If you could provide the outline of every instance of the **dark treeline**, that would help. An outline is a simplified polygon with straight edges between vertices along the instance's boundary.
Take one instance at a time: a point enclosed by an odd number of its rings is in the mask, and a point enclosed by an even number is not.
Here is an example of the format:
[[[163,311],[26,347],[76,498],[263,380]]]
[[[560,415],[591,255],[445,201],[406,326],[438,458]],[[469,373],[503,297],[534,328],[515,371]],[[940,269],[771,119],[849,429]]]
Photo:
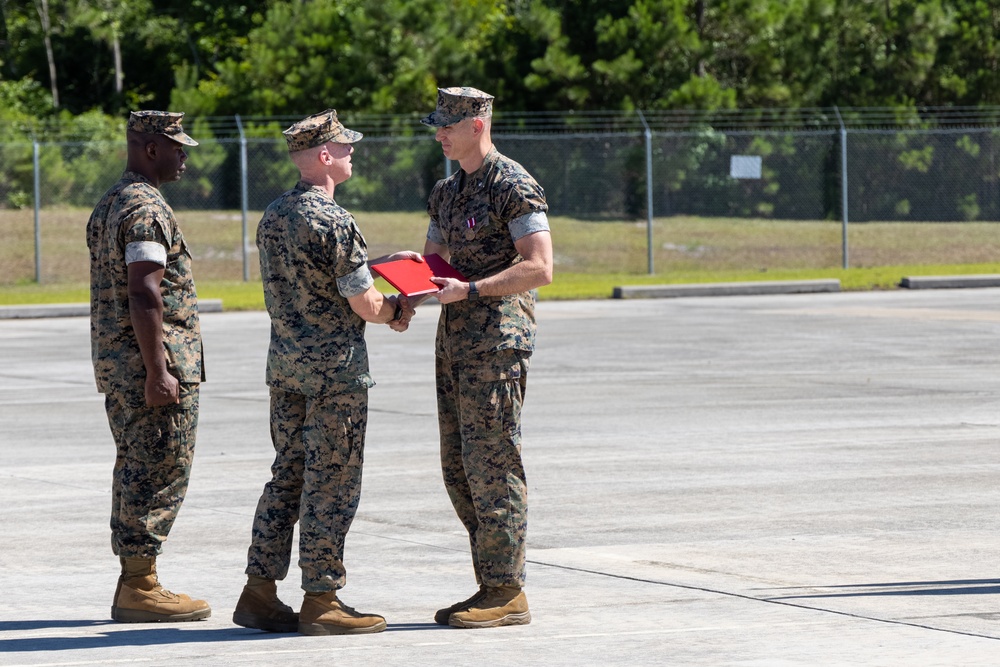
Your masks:
[[[201,176],[174,190],[183,206],[232,208],[238,204],[238,152],[206,119],[239,115],[251,120],[246,130],[262,140],[257,152],[275,157],[255,163],[253,193],[280,192],[292,177],[281,153],[280,127],[272,117],[299,117],[332,106],[345,115],[410,114],[403,125],[420,127],[413,118],[433,108],[438,86],[472,85],[496,94],[502,112],[645,111],[809,110],[890,107],[890,115],[912,122],[920,108],[1000,106],[1000,3],[995,0],[190,0],[0,0],[0,208],[29,206],[33,190],[32,149],[24,137],[65,142],[40,153],[44,203],[92,204],[121,160],[100,146],[75,140],[117,139],[129,109],[154,108],[185,111],[197,137],[210,140],[191,157]],[[701,125],[695,134],[677,139],[660,138],[654,149],[655,184],[645,183],[645,153],[637,138],[615,140],[615,152],[595,139],[523,154],[563,212],[584,217],[639,216],[646,208],[647,187],[652,187],[656,213],[833,219],[841,216],[840,142],[832,130],[816,138],[760,133],[743,140]],[[863,203],[852,219],[945,220],[995,220],[999,214],[996,133],[928,136],[900,133],[857,137],[851,144],[851,193]],[[434,143],[377,145],[383,169],[355,180],[345,192],[351,203],[374,210],[419,210],[442,165]],[[728,179],[728,161],[737,151],[765,158],[763,180]]]
[[[699,108],[979,106],[1000,104],[1000,3],[990,0],[256,0],[0,0],[0,111],[5,119],[99,112],[116,117],[133,108],[170,108],[201,116],[241,114],[245,116],[301,115],[330,106],[358,113],[407,113],[433,105],[436,86],[471,84],[497,94],[504,111],[606,110]]]

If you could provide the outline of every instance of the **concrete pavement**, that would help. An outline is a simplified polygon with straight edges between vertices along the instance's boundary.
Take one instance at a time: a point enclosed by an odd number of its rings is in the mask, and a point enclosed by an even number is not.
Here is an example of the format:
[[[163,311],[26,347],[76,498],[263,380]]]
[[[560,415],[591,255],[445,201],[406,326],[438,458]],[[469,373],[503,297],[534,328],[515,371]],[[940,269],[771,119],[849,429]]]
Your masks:
[[[172,625],[111,623],[108,615],[117,573],[107,527],[113,446],[90,369],[87,318],[0,320],[0,665],[306,665],[992,665],[1000,654],[1000,453],[1000,359],[1000,288],[541,303],[539,344],[529,379],[523,431],[530,498],[528,595],[534,620],[529,626],[477,631],[434,626],[433,610],[467,596],[474,588],[464,534],[448,503],[437,466],[432,346],[435,307],[421,313],[406,335],[371,326],[369,336],[374,377],[363,498],[347,543],[348,586],[341,593],[347,604],[386,615],[388,631],[364,637],[309,637],[258,633],[231,624],[232,609],[241,590],[251,518],[271,461],[263,370],[269,326],[264,313],[211,313],[203,316],[208,369],[192,486],[159,565],[165,586],[209,600],[214,615],[206,621]],[[293,569],[279,589],[287,602],[299,605],[298,571]]]

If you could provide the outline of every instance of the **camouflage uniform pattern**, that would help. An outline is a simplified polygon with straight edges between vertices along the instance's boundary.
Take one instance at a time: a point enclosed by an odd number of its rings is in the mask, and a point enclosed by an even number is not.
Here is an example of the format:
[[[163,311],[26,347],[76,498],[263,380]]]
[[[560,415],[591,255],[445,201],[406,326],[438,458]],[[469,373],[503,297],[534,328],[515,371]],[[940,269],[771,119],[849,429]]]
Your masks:
[[[347,144],[356,142],[363,138],[363,133],[348,129],[337,119],[337,113],[335,109],[329,109],[323,112],[310,116],[294,124],[283,132],[289,152],[295,152],[323,145],[328,142],[342,143]]]
[[[457,513],[469,533],[477,582],[489,586],[524,586],[527,501],[527,485],[521,457],[520,415],[535,332],[534,302],[530,292],[498,297],[482,296],[476,301],[460,301],[442,306],[436,338],[436,372],[442,469],[445,485]],[[491,149],[480,169],[471,175],[461,171],[435,185],[427,205],[431,220],[427,239],[449,248],[451,264],[473,281],[495,274],[523,260],[515,249],[513,224],[528,215],[547,211],[544,192],[522,166]],[[519,232],[547,230],[547,223],[537,227]]]
[[[174,406],[146,407],[143,402],[135,406],[124,403],[122,395],[106,394],[105,399],[106,411],[117,449],[112,486],[111,540],[113,553],[119,556],[152,558],[159,554],[184,500],[190,477],[199,413],[199,384],[184,383],[180,385],[180,402]]]
[[[494,97],[480,90],[469,87],[438,88],[437,106],[434,112],[421,120],[422,124],[438,127],[444,127],[457,123],[466,118],[487,117],[492,116],[492,105]]]
[[[180,228],[158,189],[137,173],[128,170],[97,204],[86,227],[91,269],[91,347],[97,389],[106,395],[106,410],[118,452],[113,477],[112,546],[119,556],[150,556],[158,553],[181,505],[188,482],[198,418],[198,383],[204,380],[203,355],[195,287],[191,271],[191,257]],[[162,284],[164,353],[169,372],[181,381],[181,404],[159,408],[146,407],[144,391],[146,372],[130,316],[127,285],[126,246],[134,242],[153,242],[165,246],[167,259]]]
[[[498,273],[522,260],[515,247],[509,223],[531,213],[548,211],[544,191],[522,166],[493,149],[489,152],[481,168],[471,175],[461,170],[449,178],[438,182],[431,192],[427,209],[431,219],[428,240],[449,247],[451,264],[469,279],[475,281]],[[478,301],[461,301],[444,306],[439,324],[436,351],[438,355],[457,358],[474,357],[503,349],[533,350],[535,333],[534,300],[528,292],[500,297],[480,296]]]
[[[312,396],[352,391],[373,386],[369,372],[364,320],[352,310],[346,298],[363,293],[375,283],[367,266],[367,246],[353,216],[334,201],[319,187],[301,181],[268,206],[258,226],[257,241],[266,308],[271,318],[271,331],[266,380],[271,387]]]
[[[127,126],[127,130],[144,134],[162,134],[179,143],[190,146],[198,146],[198,142],[184,132],[181,121],[185,114],[159,111],[140,111],[131,113]]]
[[[156,187],[138,173],[126,171],[121,179],[101,199],[88,221],[87,232],[91,271],[91,348],[98,390],[103,393],[132,392],[144,398],[145,368],[131,321],[128,298],[128,269],[125,261],[126,245],[137,242],[155,242],[167,247],[167,262],[162,283],[164,351],[169,372],[183,382],[199,382],[204,379],[203,354],[196,291],[191,269],[191,254],[173,213]]]
[[[459,518],[468,532],[476,581],[487,586],[524,586],[525,574],[527,515],[527,484],[521,456],[521,410],[525,391],[530,354],[519,350],[502,350],[479,360],[454,361],[438,356],[435,360],[442,471],[445,488]]]
[[[267,484],[257,506],[246,573],[273,579],[284,579],[289,569],[294,526],[300,519],[299,563],[302,574],[302,588],[309,593],[341,589],[346,583],[346,572],[343,562],[345,537],[356,513],[360,497],[367,416],[367,390],[312,397],[271,388],[271,434],[275,452],[271,479]]]
[[[303,590],[322,593],[344,587],[346,576],[343,563],[344,540],[359,503],[367,413],[367,389],[374,384],[369,373],[364,320],[352,310],[347,299],[365,292],[374,284],[367,265],[367,247],[353,217],[321,189],[301,181],[269,205],[259,225],[257,239],[266,304],[272,325],[267,367],[267,383],[271,388],[271,434],[275,452],[271,481],[264,488],[255,516],[246,574],[282,580],[289,568],[294,523],[300,520],[299,555]]]

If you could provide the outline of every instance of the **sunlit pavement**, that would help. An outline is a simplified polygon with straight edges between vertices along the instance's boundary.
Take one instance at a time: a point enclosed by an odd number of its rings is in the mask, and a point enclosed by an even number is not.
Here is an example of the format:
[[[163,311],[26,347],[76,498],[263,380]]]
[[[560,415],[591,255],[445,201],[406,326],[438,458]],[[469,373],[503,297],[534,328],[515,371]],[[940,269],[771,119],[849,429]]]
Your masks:
[[[108,523],[113,445],[89,362],[89,323],[85,317],[0,320],[0,665],[484,665],[992,665],[1000,654],[1000,288],[540,303],[538,347],[529,376],[524,419],[524,455],[529,484],[529,626],[463,631],[434,625],[433,613],[475,590],[466,540],[439,480],[433,374],[434,306],[427,306],[404,335],[373,325],[368,336],[374,375],[362,502],[347,542],[345,603],[387,617],[386,633],[353,637],[273,635],[237,627],[230,618],[241,589],[253,510],[271,463],[264,370],[269,323],[264,313],[208,313],[203,316],[207,369],[192,487],[158,565],[166,587],[209,600],[214,614],[206,621],[169,625],[112,623],[109,612],[119,566],[110,549]],[[294,557],[291,572],[278,588],[286,603],[300,604],[299,576]]]

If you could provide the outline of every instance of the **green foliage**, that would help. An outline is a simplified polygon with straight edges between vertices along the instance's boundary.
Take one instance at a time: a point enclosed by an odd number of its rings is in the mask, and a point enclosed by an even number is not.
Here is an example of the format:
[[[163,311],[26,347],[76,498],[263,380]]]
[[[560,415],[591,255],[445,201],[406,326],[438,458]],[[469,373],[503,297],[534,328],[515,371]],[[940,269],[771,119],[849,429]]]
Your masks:
[[[485,42],[467,37],[487,34],[496,27],[496,3],[474,0],[445,4],[432,0],[346,0],[339,2],[274,2],[260,25],[248,34],[248,43],[235,55],[218,64],[209,76],[193,81],[190,69],[182,70],[184,88],[175,89],[173,103],[197,114],[302,115],[329,107],[378,113],[421,110],[433,104],[438,81],[434,73],[484,85],[474,52]],[[466,49],[474,49],[471,58]]]
[[[928,145],[918,150],[911,150],[900,153],[897,159],[908,170],[917,171],[921,173],[927,173],[930,169],[933,159],[934,150],[933,146]]]
[[[494,92],[506,110],[733,108],[767,107],[965,105],[1000,104],[1000,14],[989,0],[844,1],[840,0],[256,0],[49,0],[52,48],[61,108],[77,114],[95,108],[115,116],[132,107],[182,108],[192,115],[300,115],[331,106],[359,112],[396,113],[426,108],[439,85],[470,84]],[[49,90],[49,66],[40,19],[33,2],[0,3],[0,85],[33,80],[38,86],[0,90],[0,107],[19,106],[44,115],[53,112],[51,94],[45,106],[37,92]],[[117,77],[124,77],[122,94],[116,92]],[[115,49],[121,52],[121,69],[116,64]]]
[[[16,80],[5,81],[0,79],[0,116],[4,121],[0,127],[0,132],[8,132],[12,129],[10,123],[25,120],[29,118],[43,116],[50,110],[52,102],[50,93],[36,80],[26,77]]]
[[[436,86],[474,85],[496,94],[498,111],[721,109],[782,107],[893,106],[899,120],[919,124],[918,106],[1000,104],[1000,14],[991,0],[848,1],[844,0],[223,0],[48,0],[60,109],[53,108],[43,27],[32,2],[0,2],[0,206],[26,206],[33,198],[30,140],[107,139],[107,146],[45,146],[39,157],[46,170],[45,202],[91,203],[121,166],[121,119],[132,108],[174,108],[194,119],[215,115],[300,116],[330,107],[349,113],[423,113],[433,107]],[[671,211],[676,204],[705,215],[751,215],[800,218],[836,216],[839,204],[829,195],[818,213],[801,200],[797,176],[813,169],[825,181],[817,186],[829,193],[837,186],[832,144],[761,135],[748,143],[709,131],[655,146],[654,210]],[[993,196],[999,180],[990,138],[971,133],[937,141],[900,134],[859,138],[860,151],[849,158],[858,218],[997,219]],[[584,217],[641,216],[646,207],[643,148],[630,139],[573,144],[555,159],[529,155],[529,167],[568,211]],[[438,146],[422,137],[410,143],[365,143],[357,156],[380,169],[358,174],[338,195],[351,204],[413,211],[441,172]],[[238,207],[241,193],[238,143],[200,130],[203,145],[191,153],[191,170],[172,195],[185,206]],[[251,206],[263,206],[297,177],[283,152],[278,124],[248,127]],[[728,178],[726,159],[735,152],[765,156],[765,183]],[[896,164],[906,171],[906,182],[875,164]],[[972,176],[962,179],[953,167],[957,154]],[[691,202],[677,204],[686,192],[698,192]]]

